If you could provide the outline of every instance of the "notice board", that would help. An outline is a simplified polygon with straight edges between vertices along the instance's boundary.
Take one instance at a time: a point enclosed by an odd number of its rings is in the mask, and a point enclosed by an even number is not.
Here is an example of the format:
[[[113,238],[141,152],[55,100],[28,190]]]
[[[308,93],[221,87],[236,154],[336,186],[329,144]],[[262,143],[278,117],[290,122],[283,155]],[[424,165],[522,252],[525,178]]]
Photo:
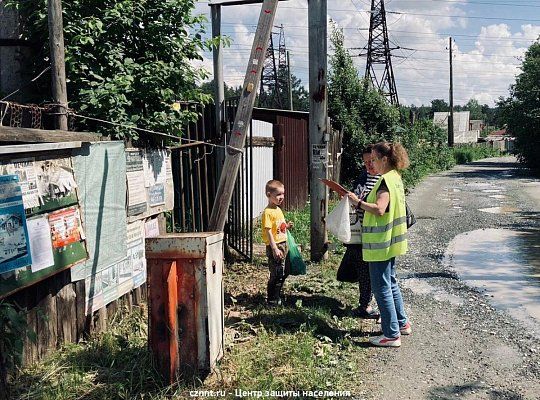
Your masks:
[[[0,184],[8,182],[17,187],[20,198],[4,197],[11,200],[7,203],[0,203],[0,254],[15,250],[19,253],[17,262],[11,259],[0,260],[0,299],[24,287],[31,285],[87,259],[86,240],[80,216],[77,188],[72,167],[71,151],[51,151],[45,152],[29,152],[23,157],[18,156],[4,157],[0,160]],[[5,185],[4,190],[10,191]]]

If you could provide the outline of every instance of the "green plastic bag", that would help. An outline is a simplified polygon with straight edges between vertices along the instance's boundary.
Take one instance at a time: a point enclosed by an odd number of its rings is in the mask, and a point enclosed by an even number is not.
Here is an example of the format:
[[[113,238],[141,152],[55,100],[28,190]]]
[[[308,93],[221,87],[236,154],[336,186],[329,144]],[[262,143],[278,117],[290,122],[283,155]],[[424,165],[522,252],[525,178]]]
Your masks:
[[[291,233],[287,230],[288,255],[290,263],[290,275],[306,275],[306,265],[304,261],[296,243]]]

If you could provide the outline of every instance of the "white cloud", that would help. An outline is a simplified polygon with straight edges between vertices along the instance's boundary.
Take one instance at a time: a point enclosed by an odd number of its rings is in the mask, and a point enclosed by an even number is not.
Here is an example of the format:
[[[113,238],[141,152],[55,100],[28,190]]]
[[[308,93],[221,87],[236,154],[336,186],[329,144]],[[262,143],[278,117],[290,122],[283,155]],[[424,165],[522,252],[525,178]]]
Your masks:
[[[515,75],[519,73],[519,61],[530,44],[540,36],[540,25],[528,24],[510,25],[504,20],[497,21],[465,18],[473,14],[469,8],[472,4],[435,1],[386,1],[386,9],[397,13],[387,13],[387,22],[393,57],[392,61],[399,98],[402,104],[429,104],[432,99],[442,98],[448,101],[449,75],[448,46],[448,35],[453,36],[454,104],[465,104],[471,97],[492,106],[499,97],[508,95],[508,88],[515,80]],[[261,5],[251,5],[222,7],[222,31],[233,39],[233,45],[224,51],[224,74],[227,84],[237,85],[242,84]],[[287,49],[291,52],[291,69],[307,86],[308,78],[308,57],[307,0],[291,0],[279,3],[274,25],[284,25]],[[328,16],[344,29],[346,48],[362,48],[367,45],[369,21],[369,0],[349,0],[328,2]],[[365,57],[355,57],[354,61],[361,76],[365,73]],[[195,10],[209,15],[208,3],[198,3]],[[210,68],[212,53],[205,53],[203,65]],[[351,54],[366,53],[361,50],[351,50]],[[511,14],[501,14],[497,14],[506,18],[512,18]]]

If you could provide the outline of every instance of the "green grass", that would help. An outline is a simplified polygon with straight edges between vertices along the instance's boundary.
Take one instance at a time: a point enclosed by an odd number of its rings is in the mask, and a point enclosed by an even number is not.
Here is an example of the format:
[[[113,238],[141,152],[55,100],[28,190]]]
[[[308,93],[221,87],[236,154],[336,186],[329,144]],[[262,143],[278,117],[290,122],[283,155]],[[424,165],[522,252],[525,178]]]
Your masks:
[[[358,320],[351,317],[351,309],[357,304],[357,285],[339,283],[334,279],[340,256],[333,254],[329,260],[317,265],[308,265],[308,275],[288,278],[286,282],[286,305],[279,308],[267,308],[263,303],[267,272],[265,268],[255,268],[250,265],[235,264],[227,271],[225,285],[226,293],[234,293],[236,299],[226,305],[226,317],[232,312],[242,314],[239,319],[226,318],[226,345],[224,358],[220,361],[216,372],[203,382],[190,381],[166,387],[153,366],[147,343],[147,318],[144,311],[136,311],[111,323],[107,332],[97,335],[82,343],[67,345],[38,364],[23,370],[12,385],[13,399],[59,400],[92,399],[156,399],[187,398],[187,390],[195,388],[202,390],[224,390],[231,394],[226,398],[234,398],[234,390],[348,390],[357,394],[361,389],[358,378],[363,372],[367,355],[363,343],[368,329]]]
[[[457,164],[463,164],[471,162],[477,160],[485,158],[493,157],[497,157],[501,156],[501,152],[497,149],[493,149],[483,146],[474,146],[467,145],[463,146],[460,146],[453,148],[453,155],[455,160]]]
[[[209,389],[221,388],[230,391],[235,388],[245,390],[332,390],[348,390],[357,394],[361,388],[357,381],[357,377],[365,366],[366,351],[361,344],[366,332],[357,319],[351,317],[351,309],[357,305],[357,285],[340,283],[335,280],[336,269],[341,257],[333,253],[329,260],[317,265],[308,264],[308,274],[304,276],[289,277],[286,282],[286,306],[279,308],[267,308],[261,302],[241,300],[242,294],[237,295],[235,310],[247,313],[243,320],[228,325],[240,343],[229,343],[226,350],[227,355],[220,365],[219,375],[223,378],[206,383],[205,387]],[[260,273],[258,294],[250,294],[250,299],[264,299],[266,273]],[[234,278],[240,294],[245,286],[241,280],[237,280],[241,272],[237,270]],[[252,276],[242,276],[247,281],[252,282],[257,279]]]
[[[113,321],[107,332],[94,336],[86,342],[66,345],[39,363],[23,370],[13,384],[12,391],[13,398],[22,399],[56,400],[87,399],[143,399],[148,398],[155,399],[166,398],[169,394],[185,389],[185,387],[164,387],[160,376],[154,367],[148,350],[146,317],[144,312],[137,310]]]

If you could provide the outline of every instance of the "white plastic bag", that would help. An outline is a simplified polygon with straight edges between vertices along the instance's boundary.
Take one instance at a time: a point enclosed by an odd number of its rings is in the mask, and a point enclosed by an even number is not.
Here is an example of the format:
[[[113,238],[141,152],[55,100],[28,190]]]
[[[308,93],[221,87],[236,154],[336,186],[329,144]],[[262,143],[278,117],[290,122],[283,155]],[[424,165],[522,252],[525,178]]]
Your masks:
[[[350,209],[349,198],[346,196],[344,196],[335,208],[328,215],[326,219],[326,229],[336,236],[340,241],[344,243],[348,243],[351,239],[350,218],[349,213]]]

